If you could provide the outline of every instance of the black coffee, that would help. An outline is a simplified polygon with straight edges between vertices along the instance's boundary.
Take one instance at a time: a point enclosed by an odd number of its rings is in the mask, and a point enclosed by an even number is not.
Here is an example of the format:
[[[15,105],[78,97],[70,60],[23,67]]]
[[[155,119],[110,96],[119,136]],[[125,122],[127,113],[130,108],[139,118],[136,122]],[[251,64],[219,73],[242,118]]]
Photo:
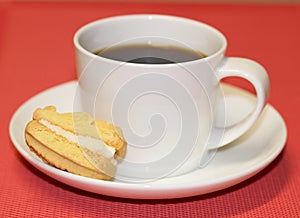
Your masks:
[[[134,45],[118,46],[115,47],[102,49],[93,53],[96,55],[107,58],[124,62],[144,64],[161,64],[180,63],[200,59],[206,57],[203,53],[196,51],[174,46],[163,46],[143,44],[138,44]]]

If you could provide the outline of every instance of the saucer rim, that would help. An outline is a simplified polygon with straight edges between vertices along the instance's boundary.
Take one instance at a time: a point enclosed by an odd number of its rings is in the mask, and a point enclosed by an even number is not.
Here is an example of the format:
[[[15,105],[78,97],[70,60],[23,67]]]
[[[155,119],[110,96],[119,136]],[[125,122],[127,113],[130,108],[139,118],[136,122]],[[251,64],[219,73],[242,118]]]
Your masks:
[[[166,183],[126,183],[118,181],[108,181],[98,180],[77,175],[60,170],[45,163],[32,155],[33,154],[24,148],[25,139],[22,145],[18,143],[20,139],[16,138],[14,131],[15,126],[18,122],[18,119],[26,109],[31,107],[33,101],[59,89],[71,89],[78,84],[76,80],[60,84],[44,90],[25,101],[15,112],[10,120],[9,129],[10,138],[14,146],[21,155],[31,164],[36,168],[47,175],[61,182],[79,189],[99,194],[117,197],[137,199],[166,199],[187,197],[205,194],[223,189],[237,184],[253,176],[270,164],[281,152],[285,146],[287,138],[287,130],[285,122],[278,111],[268,103],[265,112],[272,111],[282,126],[280,127],[282,135],[281,142],[277,142],[277,150],[270,154],[268,159],[244,171],[243,173],[239,172],[229,175],[226,177],[217,178],[212,181],[208,181],[200,184],[195,182],[185,184],[181,183],[174,186],[175,183],[167,183],[175,177],[160,179]],[[254,97],[251,93],[231,85],[226,84],[224,85],[240,92],[244,92],[248,95]],[[181,179],[187,177],[188,173],[177,177]],[[199,169],[198,169],[190,173],[196,173]],[[163,191],[168,193],[160,193]]]

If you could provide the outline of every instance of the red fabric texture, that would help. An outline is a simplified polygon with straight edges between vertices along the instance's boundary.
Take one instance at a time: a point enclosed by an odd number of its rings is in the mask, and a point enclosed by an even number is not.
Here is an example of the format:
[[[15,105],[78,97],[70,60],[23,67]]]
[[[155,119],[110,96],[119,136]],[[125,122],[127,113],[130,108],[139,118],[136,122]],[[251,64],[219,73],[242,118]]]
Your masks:
[[[300,121],[300,84],[299,62],[300,40],[300,5],[293,5],[207,4],[185,3],[65,3],[56,2],[46,3],[28,2],[24,3],[2,2],[0,8],[0,95],[1,102],[0,113],[0,147],[0,217],[7,217],[300,217],[300,157],[300,140],[298,128]],[[228,38],[228,56],[239,56],[252,58],[263,64],[269,73],[271,81],[271,93],[269,102],[281,113],[287,123],[289,136],[285,149],[273,163],[257,175],[242,183],[218,192],[188,198],[164,200],[133,200],[116,198],[89,193],[65,185],[45,175],[34,168],[19,155],[9,139],[8,126],[14,111],[27,99],[45,89],[64,82],[76,79],[74,55],[72,40],[73,35],[78,28],[89,21],[108,16],[134,13],[160,13],[182,16],[202,21],[214,26],[223,32]],[[249,89],[248,84],[235,81],[228,81]]]

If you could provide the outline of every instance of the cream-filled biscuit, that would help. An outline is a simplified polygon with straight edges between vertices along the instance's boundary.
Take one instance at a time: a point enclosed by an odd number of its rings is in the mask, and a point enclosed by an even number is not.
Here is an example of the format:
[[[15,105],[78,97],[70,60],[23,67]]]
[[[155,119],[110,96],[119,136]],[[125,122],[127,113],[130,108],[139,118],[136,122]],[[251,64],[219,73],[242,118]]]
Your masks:
[[[36,109],[33,115],[33,120],[28,123],[25,130],[25,136],[26,142],[30,148],[35,153],[46,162],[60,169],[76,174],[93,178],[108,180],[113,180],[115,173],[117,164],[125,155],[127,144],[122,134],[122,130],[114,125],[104,121],[94,119],[91,115],[83,112],[69,113],[57,113],[55,106],[48,106],[43,109],[40,108]]]

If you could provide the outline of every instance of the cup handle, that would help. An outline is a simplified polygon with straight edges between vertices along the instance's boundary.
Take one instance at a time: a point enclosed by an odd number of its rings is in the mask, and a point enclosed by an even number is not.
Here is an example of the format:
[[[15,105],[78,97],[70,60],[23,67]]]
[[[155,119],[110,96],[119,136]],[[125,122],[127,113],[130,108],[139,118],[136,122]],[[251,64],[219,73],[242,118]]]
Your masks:
[[[246,117],[242,120],[235,124],[227,126],[223,129],[224,133],[222,141],[223,142],[216,147],[220,147],[229,143],[236,139],[246,132],[253,125],[260,115],[266,105],[269,93],[270,85],[269,79],[268,75],[266,71],[261,65],[254,61],[249,59],[232,57],[225,57],[221,65],[217,70],[217,78],[220,82],[220,80],[226,77],[240,77],[250,82],[254,87],[256,92],[257,100],[257,104],[255,109]]]

